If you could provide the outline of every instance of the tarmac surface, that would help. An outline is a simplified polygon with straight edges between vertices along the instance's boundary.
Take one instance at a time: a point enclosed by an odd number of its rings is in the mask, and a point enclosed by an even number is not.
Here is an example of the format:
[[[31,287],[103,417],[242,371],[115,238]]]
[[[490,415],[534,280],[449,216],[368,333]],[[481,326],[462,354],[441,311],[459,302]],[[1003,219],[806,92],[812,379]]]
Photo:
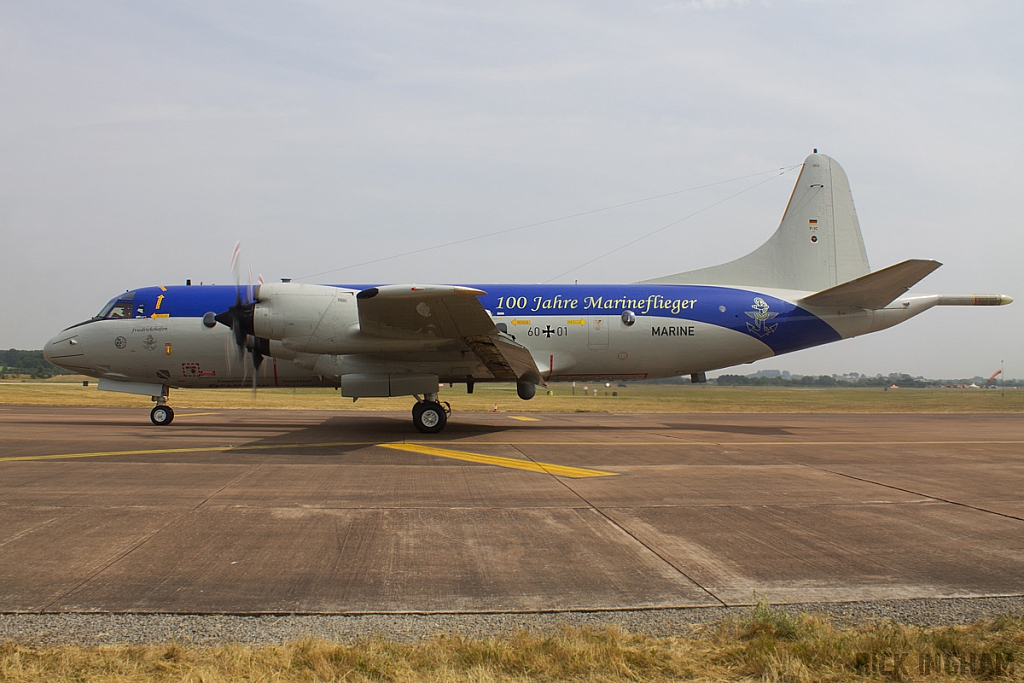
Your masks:
[[[1024,421],[1017,415],[554,414],[456,413],[440,436],[417,434],[406,413],[179,409],[171,427],[152,426],[144,409],[1,407],[0,412],[0,613],[314,614],[588,612],[747,605],[759,594],[776,604],[1024,596]]]

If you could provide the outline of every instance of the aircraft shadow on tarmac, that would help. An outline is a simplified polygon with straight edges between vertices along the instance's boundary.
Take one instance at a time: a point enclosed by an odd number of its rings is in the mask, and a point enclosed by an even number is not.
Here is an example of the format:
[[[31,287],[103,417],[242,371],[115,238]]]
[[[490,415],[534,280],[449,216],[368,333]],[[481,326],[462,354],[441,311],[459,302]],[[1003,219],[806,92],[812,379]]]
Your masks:
[[[628,423],[579,425],[563,422],[510,422],[504,425],[451,421],[442,435],[424,435],[413,430],[403,416],[377,415],[361,412],[357,418],[353,416],[333,417],[318,425],[306,428],[301,432],[318,434],[311,441],[325,440],[329,437],[336,439],[340,436],[365,435],[371,440],[407,439],[411,437],[417,441],[428,441],[432,438],[442,441],[450,441],[459,438],[507,432],[537,432],[585,430],[589,432],[616,432],[631,431],[654,432],[665,429],[768,436],[795,435],[793,428],[762,425],[742,425],[699,423],[666,423],[656,420],[647,428]],[[296,432],[281,438],[294,441]]]
[[[699,431],[769,436],[790,435],[796,434],[792,428],[782,427],[773,427],[761,425],[725,425],[701,423],[679,423],[671,424],[665,423],[665,427],[677,430],[688,431]]]
[[[452,421],[443,435],[426,435],[413,431],[404,416],[367,413],[355,415],[334,416],[318,424],[303,427],[251,442],[246,445],[246,450],[261,449],[277,444],[292,447],[296,444],[323,444],[322,448],[329,449],[331,454],[339,454],[366,447],[368,442],[387,443],[412,439],[418,442],[440,441],[447,443],[461,439],[508,432],[533,433],[563,432],[584,429],[589,433],[598,432],[610,433],[636,431],[655,433],[666,429],[715,433],[744,434],[766,436],[793,435],[792,428],[757,425],[737,425],[702,423],[653,423],[647,428],[628,423],[574,425],[560,421],[556,423],[535,422],[525,423],[511,422],[505,425]],[[264,427],[288,429],[286,424],[263,424]],[[237,429],[237,425],[225,424],[225,428]],[[210,429],[208,422],[203,429]]]
[[[770,436],[796,435],[794,428],[763,425],[747,425],[652,421],[649,427],[643,428],[631,423],[577,425],[564,422],[513,422],[501,425],[452,420],[443,435],[426,435],[414,431],[404,415],[361,412],[342,416],[333,416],[316,425],[303,427],[289,431],[293,423],[261,420],[259,427],[261,431],[284,430],[285,434],[253,442],[251,444],[332,442],[348,440],[376,441],[383,442],[411,439],[418,441],[446,441],[505,432],[536,432],[584,430],[590,432],[605,432],[642,431],[651,433],[666,429],[683,431]],[[62,427],[154,428],[133,418],[100,419],[61,420]],[[200,427],[206,433],[221,431],[236,433],[242,425],[237,420],[228,419],[202,422]],[[191,426],[179,420],[170,430],[183,430]],[[180,417],[188,419],[188,414],[184,413]],[[462,413],[462,418],[467,419],[467,413]]]

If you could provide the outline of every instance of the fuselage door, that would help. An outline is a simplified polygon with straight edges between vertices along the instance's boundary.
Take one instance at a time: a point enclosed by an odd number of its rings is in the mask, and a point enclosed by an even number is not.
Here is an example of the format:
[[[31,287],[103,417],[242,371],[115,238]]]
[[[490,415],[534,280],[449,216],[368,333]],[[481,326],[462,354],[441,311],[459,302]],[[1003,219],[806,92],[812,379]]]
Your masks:
[[[609,344],[609,332],[610,318],[603,316],[591,316],[588,321],[588,341],[590,350],[603,350],[608,348]]]

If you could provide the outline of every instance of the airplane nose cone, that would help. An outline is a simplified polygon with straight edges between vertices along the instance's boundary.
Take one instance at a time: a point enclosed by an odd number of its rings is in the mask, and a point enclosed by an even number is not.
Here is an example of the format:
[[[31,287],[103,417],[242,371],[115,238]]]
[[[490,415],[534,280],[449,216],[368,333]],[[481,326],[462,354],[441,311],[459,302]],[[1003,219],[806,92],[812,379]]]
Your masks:
[[[65,331],[46,342],[43,349],[43,356],[49,362],[60,367],[67,368],[68,361],[80,361],[84,355],[84,350],[77,334]]]
[[[54,337],[47,341],[43,348],[42,352],[44,357],[47,361],[52,363],[53,354],[55,343],[58,337]]]

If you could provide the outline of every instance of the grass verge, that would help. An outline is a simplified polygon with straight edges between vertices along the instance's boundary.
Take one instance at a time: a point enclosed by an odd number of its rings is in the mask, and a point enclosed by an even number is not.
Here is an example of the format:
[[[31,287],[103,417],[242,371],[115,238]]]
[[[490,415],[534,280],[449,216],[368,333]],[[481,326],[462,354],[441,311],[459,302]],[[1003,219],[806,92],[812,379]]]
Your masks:
[[[867,388],[781,388],[666,385],[591,386],[586,396],[582,388],[559,383],[540,389],[532,401],[519,400],[513,385],[477,385],[474,394],[465,394],[465,387],[441,388],[440,399],[451,402],[455,410],[464,412],[481,411],[519,412],[724,413],[1024,413],[1024,390],[943,389],[904,389],[887,391]],[[250,389],[180,390],[171,391],[171,405],[176,408],[236,408],[329,410],[409,410],[412,398],[362,399],[355,403],[331,389],[260,389],[254,398]],[[94,380],[87,387],[78,382],[0,382],[0,405],[148,407],[152,404],[148,397],[99,391]]]
[[[91,681],[97,683],[188,681],[215,683],[230,681],[401,681],[405,682],[470,681],[560,681],[612,683],[622,681],[871,681],[1023,680],[1024,618],[1010,616],[960,627],[920,628],[887,622],[844,627],[820,616],[792,615],[761,602],[746,615],[666,639],[629,633],[610,627],[600,630],[569,628],[550,634],[522,632],[506,638],[484,639],[439,636],[414,644],[395,643],[377,635],[348,645],[315,640],[259,647],[231,644],[212,647],[192,647],[179,643],[124,647],[59,647],[36,649],[8,642],[0,646],[0,679],[6,683]]]

